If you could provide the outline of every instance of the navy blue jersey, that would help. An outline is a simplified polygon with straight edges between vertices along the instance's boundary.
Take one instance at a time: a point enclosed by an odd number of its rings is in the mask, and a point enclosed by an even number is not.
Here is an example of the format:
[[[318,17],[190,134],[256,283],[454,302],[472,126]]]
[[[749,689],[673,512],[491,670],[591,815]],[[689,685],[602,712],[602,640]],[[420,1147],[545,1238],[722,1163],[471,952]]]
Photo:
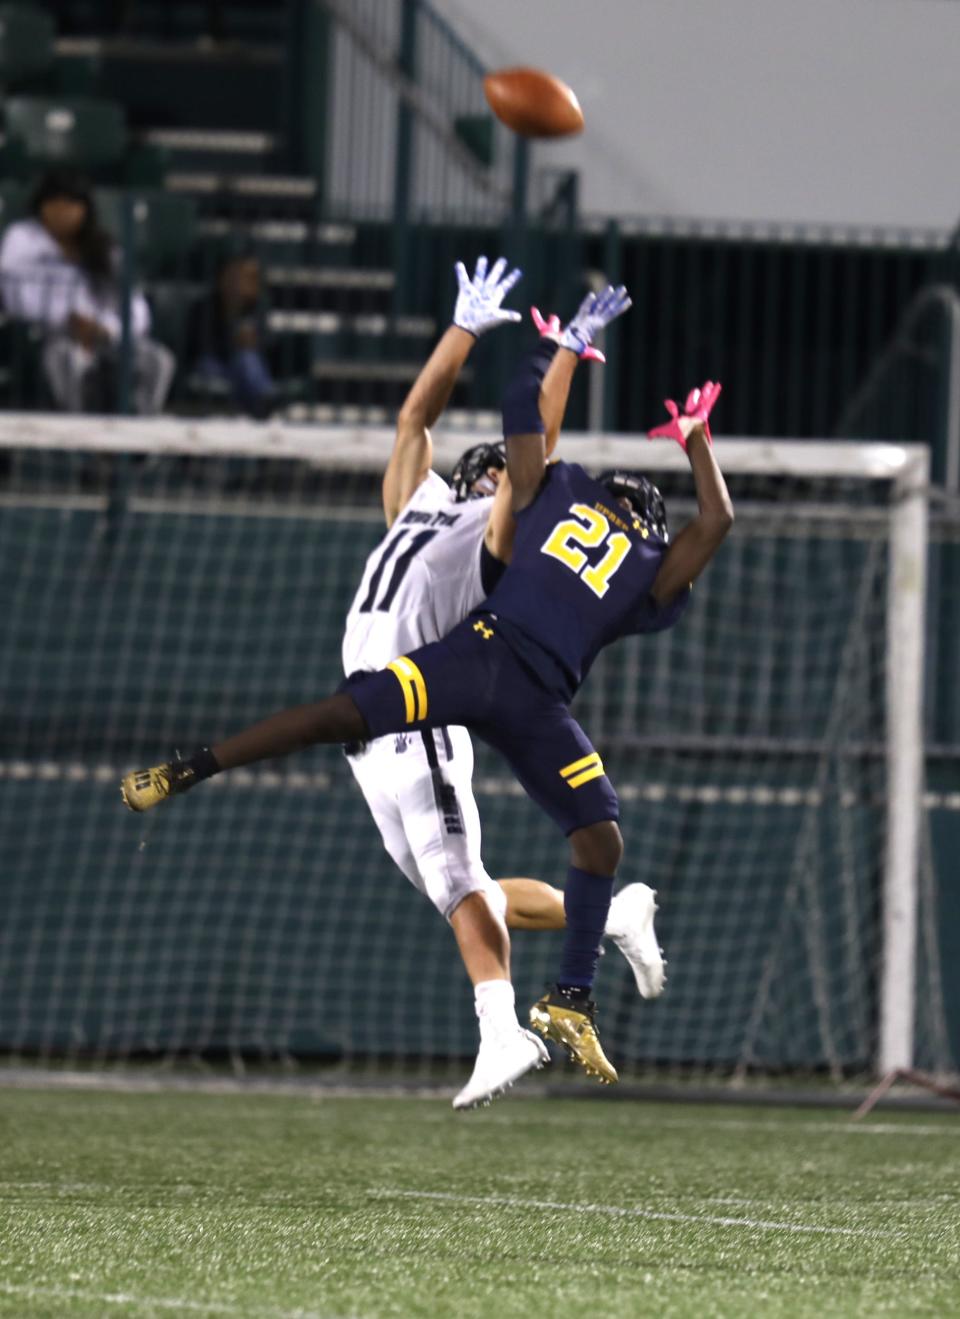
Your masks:
[[[558,462],[548,466],[542,486],[532,503],[518,514],[512,559],[505,575],[479,610],[496,616],[501,634],[551,690],[569,699],[582,682],[599,650],[617,639],[630,634],[660,631],[676,622],[688,601],[688,589],[665,607],[658,606],[650,592],[668,546],[577,464]]]

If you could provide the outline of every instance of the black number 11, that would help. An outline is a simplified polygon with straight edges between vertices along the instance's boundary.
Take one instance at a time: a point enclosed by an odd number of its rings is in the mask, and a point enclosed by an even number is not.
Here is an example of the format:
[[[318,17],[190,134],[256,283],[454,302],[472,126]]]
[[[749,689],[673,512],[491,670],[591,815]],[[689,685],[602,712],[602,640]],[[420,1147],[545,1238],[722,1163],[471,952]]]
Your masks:
[[[367,595],[358,612],[370,612],[374,607],[380,611],[388,611],[413,558],[437,533],[436,529],[424,530],[413,536],[406,545],[402,553],[395,560],[387,588],[379,603],[374,604],[384,572],[407,534],[407,529],[403,528],[385,547],[380,559],[371,577]]]

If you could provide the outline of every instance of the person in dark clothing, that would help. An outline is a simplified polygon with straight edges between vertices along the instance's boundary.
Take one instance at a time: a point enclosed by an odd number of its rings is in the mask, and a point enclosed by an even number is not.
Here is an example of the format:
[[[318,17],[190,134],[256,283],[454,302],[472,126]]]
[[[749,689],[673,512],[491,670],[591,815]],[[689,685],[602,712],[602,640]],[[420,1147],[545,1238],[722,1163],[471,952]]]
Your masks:
[[[262,283],[260,263],[254,254],[245,253],[229,257],[219,268],[214,285],[209,292],[192,310],[188,332],[188,354],[197,372],[205,379],[228,383],[235,403],[248,415],[260,419],[269,415],[274,406],[276,390],[264,350]]]

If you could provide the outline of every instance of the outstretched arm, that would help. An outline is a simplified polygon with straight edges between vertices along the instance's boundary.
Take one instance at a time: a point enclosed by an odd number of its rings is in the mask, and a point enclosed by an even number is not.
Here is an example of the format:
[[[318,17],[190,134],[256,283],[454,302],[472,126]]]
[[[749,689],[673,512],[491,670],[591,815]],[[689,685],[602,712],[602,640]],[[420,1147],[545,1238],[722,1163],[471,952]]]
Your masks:
[[[554,340],[544,336],[539,346],[527,360],[528,369],[533,377],[542,377],[537,402],[538,412],[544,428],[544,436],[525,437],[520,443],[521,453],[513,456],[513,467],[532,458],[539,439],[543,457],[534,491],[542,478],[545,462],[556,447],[574,373],[579,359],[576,353],[557,348]],[[502,475],[495,494],[485,533],[485,545],[494,558],[506,563],[510,562],[516,525],[514,515],[514,486],[510,475],[511,445],[508,437],[507,446],[507,469]]]
[[[431,467],[433,450],[429,428],[434,424],[446,405],[460,372],[476,341],[473,335],[452,324],[443,335],[416,379],[399,412],[393,450],[383,478],[382,493],[384,512],[388,527],[392,525],[400,511],[426,477]]]
[[[499,257],[488,274],[486,257],[480,256],[472,280],[460,261],[455,267],[459,290],[452,324],[444,334],[414,383],[399,413],[394,447],[383,478],[382,493],[385,518],[389,527],[429,472],[432,462],[432,443],[429,431],[445,407],[461,369],[480,335],[497,325],[519,321],[519,313],[502,309],[500,304],[522,275],[518,268],[505,275],[506,260]]]
[[[546,457],[550,457],[556,446],[565,413],[574,371],[578,361],[594,361],[605,364],[606,358],[601,351],[589,345],[581,351],[571,349],[575,354],[573,359],[556,353],[544,380],[540,395],[539,406],[545,429]],[[545,319],[537,307],[531,307],[531,316],[541,338],[559,344],[563,335],[558,315],[550,315]]]
[[[629,308],[631,302],[624,288],[608,286],[600,295],[590,294],[583,302],[574,318],[561,334],[559,345],[541,388],[529,369],[520,371],[506,391],[503,406],[503,420],[507,454],[507,472],[512,486],[512,512],[516,513],[527,507],[536,496],[544,475],[547,457],[556,444],[577,359],[587,351],[596,333]]]
[[[535,497],[543,480],[547,459],[556,446],[578,357],[575,351],[562,347],[557,347],[539,389],[534,394],[527,383],[524,389],[519,388],[505,399],[504,416],[508,475],[511,485],[511,509],[514,514],[528,506]]]
[[[692,415],[679,416],[673,411],[673,421],[659,431],[677,440],[685,449],[692,468],[699,509],[697,516],[682,529],[667,551],[650,592],[659,605],[667,605],[705,569],[734,522],[733,506],[722,474],[714,456],[707,418],[710,408],[719,392],[719,386],[712,386],[708,405]]]

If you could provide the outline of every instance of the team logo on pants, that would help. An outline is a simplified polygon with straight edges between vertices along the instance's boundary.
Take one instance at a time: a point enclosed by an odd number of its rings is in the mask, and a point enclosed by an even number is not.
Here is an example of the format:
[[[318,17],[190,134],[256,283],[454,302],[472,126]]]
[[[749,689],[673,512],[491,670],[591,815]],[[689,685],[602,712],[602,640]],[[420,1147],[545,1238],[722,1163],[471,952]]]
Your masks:
[[[465,831],[463,821],[454,785],[444,781],[439,771],[435,769],[433,773],[435,797],[445,830],[448,835],[463,835]]]

